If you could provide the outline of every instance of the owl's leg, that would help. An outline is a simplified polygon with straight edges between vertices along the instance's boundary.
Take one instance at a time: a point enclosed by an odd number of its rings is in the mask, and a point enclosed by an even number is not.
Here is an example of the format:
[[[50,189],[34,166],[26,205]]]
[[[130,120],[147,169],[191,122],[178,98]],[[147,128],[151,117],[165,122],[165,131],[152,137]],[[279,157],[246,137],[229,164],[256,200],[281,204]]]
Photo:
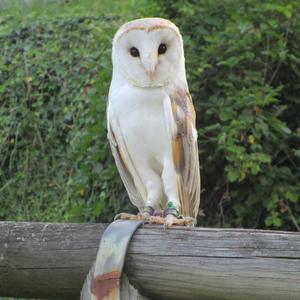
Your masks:
[[[147,197],[145,202],[144,207],[139,207],[140,212],[137,215],[125,213],[121,213],[116,216],[115,219],[132,220],[144,220],[151,224],[164,224],[164,218],[161,216],[154,215],[155,211],[155,208],[159,207],[160,202],[163,196],[163,188],[161,178],[149,167],[145,168],[139,172],[143,183],[146,189]]]
[[[194,222],[193,218],[187,217],[182,217],[180,213],[181,208],[178,193],[177,178],[177,174],[173,162],[169,161],[165,163],[162,175],[164,186],[165,193],[167,196],[168,200],[166,209],[164,211],[164,217],[165,221],[164,224],[166,228],[170,228],[174,225],[183,226],[193,226]]]
[[[166,209],[164,211],[164,216],[166,220],[166,221],[170,219],[172,218],[170,217],[179,217],[180,213],[180,203],[178,194],[177,179],[177,174],[174,165],[172,161],[166,161],[163,169],[162,176],[165,194],[166,194],[168,200]]]
[[[146,203],[145,201],[145,206],[141,211],[141,215],[148,223],[153,224],[162,224],[164,223],[164,219],[160,216],[154,215],[155,211],[155,209],[160,206],[159,205],[163,196],[163,188],[161,179],[155,171],[149,168],[145,168],[145,172],[141,172],[142,181],[143,181],[146,188],[147,196]]]
[[[163,188],[161,179],[153,170],[149,169],[148,168],[147,172],[143,172],[141,175],[146,188],[147,196],[145,203],[145,207],[142,209],[141,214],[146,217],[154,216],[155,208],[159,207],[159,205],[163,196]]]
[[[140,215],[141,215],[146,218],[148,218],[154,214],[154,209],[151,205],[147,205],[149,206],[146,206],[141,210]]]

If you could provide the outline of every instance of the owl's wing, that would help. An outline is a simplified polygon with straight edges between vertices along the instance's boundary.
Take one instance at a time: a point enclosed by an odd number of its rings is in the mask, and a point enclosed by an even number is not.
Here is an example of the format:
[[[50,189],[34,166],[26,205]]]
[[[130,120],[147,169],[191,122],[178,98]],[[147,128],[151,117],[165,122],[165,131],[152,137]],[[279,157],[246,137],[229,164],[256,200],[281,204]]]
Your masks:
[[[191,97],[188,91],[183,91],[177,90],[169,96],[169,105],[165,105],[165,113],[172,141],[172,145],[173,159],[177,174],[177,187],[183,216],[190,216],[197,218],[200,202],[200,174],[198,154],[197,135],[195,124],[195,112]]]
[[[139,208],[143,207],[143,202],[141,194],[137,187],[135,182],[133,178],[134,167],[128,154],[126,148],[123,138],[114,118],[109,112],[109,104],[107,110],[107,127],[108,133],[107,135],[112,153],[121,178],[128,193],[130,199],[133,204]]]

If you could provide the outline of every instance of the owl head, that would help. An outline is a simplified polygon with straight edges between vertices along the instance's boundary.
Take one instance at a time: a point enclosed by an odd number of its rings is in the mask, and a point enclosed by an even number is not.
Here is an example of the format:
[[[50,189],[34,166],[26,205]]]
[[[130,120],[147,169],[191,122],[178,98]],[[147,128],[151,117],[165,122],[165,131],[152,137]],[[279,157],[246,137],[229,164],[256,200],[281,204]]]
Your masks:
[[[178,29],[173,23],[165,19],[157,18],[145,18],[131,21],[121,26],[114,37],[112,54],[113,68],[113,76],[123,77],[121,79],[128,81],[132,84],[139,87],[159,87],[168,85],[172,81],[181,73],[185,79],[183,43],[182,38]]]

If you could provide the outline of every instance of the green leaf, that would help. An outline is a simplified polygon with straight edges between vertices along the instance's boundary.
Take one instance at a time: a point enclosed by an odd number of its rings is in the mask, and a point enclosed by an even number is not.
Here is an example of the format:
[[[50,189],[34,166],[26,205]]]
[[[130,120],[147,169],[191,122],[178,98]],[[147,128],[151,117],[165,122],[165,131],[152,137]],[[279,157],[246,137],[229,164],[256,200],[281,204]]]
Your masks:
[[[299,199],[299,195],[296,194],[296,191],[295,193],[290,191],[286,191],[284,195],[286,199],[290,200],[292,202],[296,203]]]
[[[273,118],[272,117],[270,124],[273,128],[279,132],[283,133],[284,134],[291,134],[291,132],[290,128],[289,128],[281,121],[277,119]]]
[[[300,157],[300,148],[299,150],[293,149],[293,151],[296,157],[297,156],[299,159]]]
[[[240,174],[239,170],[236,169],[231,166],[227,166],[226,168],[227,174],[227,178],[229,182],[234,182],[238,181],[239,177],[240,179]]]
[[[258,155],[257,153],[257,157],[260,162],[265,163],[271,163],[272,159],[272,157],[268,154],[263,153],[259,153]]]
[[[280,227],[282,224],[282,222],[277,212],[272,212],[271,215],[270,215],[266,218],[265,222],[267,226],[271,226]]]

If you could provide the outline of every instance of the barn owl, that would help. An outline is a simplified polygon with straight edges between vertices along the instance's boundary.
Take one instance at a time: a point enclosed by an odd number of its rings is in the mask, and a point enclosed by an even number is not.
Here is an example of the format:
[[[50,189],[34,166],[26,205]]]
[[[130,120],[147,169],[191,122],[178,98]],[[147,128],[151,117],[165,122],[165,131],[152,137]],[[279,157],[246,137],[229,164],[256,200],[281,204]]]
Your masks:
[[[123,219],[145,219],[152,223],[162,223],[167,227],[174,225],[184,225],[191,226],[195,224],[198,213],[200,201],[200,177],[197,140],[197,132],[195,126],[195,113],[186,78],[183,42],[178,28],[169,20],[158,18],[145,18],[131,21],[121,26],[114,37],[112,51],[113,74],[109,92],[109,98],[107,110],[108,137],[113,155],[119,172],[132,203],[138,208],[140,213],[136,216],[124,213],[118,216]],[[156,216],[155,211],[163,211],[162,216]]]

